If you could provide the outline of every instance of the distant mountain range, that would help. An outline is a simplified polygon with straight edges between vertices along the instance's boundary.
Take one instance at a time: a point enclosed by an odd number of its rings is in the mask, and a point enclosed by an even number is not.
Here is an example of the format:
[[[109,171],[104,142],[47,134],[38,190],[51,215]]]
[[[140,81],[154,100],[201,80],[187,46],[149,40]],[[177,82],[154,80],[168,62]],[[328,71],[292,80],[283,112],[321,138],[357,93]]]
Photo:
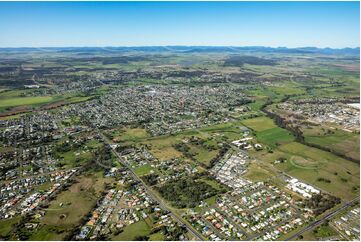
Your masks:
[[[339,49],[327,48],[307,47],[295,48],[279,47],[275,48],[271,47],[255,46],[235,47],[237,46],[140,46],[136,47],[52,47],[36,48],[30,47],[8,48],[0,48],[0,52],[70,52],[74,52],[87,54],[99,52],[107,53],[122,52],[162,52],[185,53],[209,53],[226,52],[230,53],[255,52],[280,53],[318,54],[322,54],[331,55],[335,54],[348,55],[355,55],[359,56],[360,52],[360,48],[343,48]]]

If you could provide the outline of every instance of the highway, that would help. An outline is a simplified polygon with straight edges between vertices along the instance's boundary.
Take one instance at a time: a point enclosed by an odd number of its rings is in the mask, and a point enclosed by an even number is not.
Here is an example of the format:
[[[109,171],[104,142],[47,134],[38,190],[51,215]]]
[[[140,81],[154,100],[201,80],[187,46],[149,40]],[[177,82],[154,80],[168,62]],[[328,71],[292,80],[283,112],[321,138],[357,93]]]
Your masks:
[[[176,214],[170,209],[167,206],[161,199],[159,199],[143,180],[139,177],[136,174],[128,165],[124,160],[119,154],[119,153],[112,149],[113,154],[116,155],[116,156],[121,163],[125,167],[130,171],[134,179],[142,183],[143,186],[145,187],[146,191],[150,197],[154,200],[158,202],[159,206],[166,211],[168,211],[175,220],[176,221],[181,224],[185,226],[188,230],[190,232],[195,236],[198,240],[203,241],[205,240],[202,235],[201,235],[191,226],[182,218],[180,217]],[[106,144],[111,145],[111,143],[98,129],[98,132],[101,136]]]
[[[317,226],[321,224],[326,220],[331,218],[336,215],[343,210],[353,205],[354,205],[355,202],[359,200],[359,198],[358,197],[348,202],[345,202],[342,206],[335,210],[322,217],[322,218],[318,220],[313,222],[306,227],[304,228],[300,231],[285,240],[292,240],[296,238],[300,235],[307,231],[312,229]]]

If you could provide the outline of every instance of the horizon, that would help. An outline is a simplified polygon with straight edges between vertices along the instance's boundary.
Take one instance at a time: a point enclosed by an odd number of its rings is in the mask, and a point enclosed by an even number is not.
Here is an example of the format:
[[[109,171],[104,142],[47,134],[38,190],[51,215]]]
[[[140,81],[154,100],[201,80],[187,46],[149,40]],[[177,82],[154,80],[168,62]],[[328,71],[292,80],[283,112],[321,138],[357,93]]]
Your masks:
[[[40,49],[45,48],[49,49],[64,48],[127,48],[158,47],[189,47],[187,48],[194,47],[212,47],[235,48],[260,48],[283,49],[303,49],[307,48],[326,49],[340,50],[343,49],[355,49],[360,48],[360,46],[356,46],[352,47],[349,46],[341,47],[332,48],[334,47],[303,46],[294,47],[280,46],[265,46],[259,45],[261,46],[241,45],[238,46],[234,45],[131,45],[125,46],[127,45],[99,46],[94,46],[88,45],[90,46],[38,46],[40,47],[34,46],[17,46],[11,47],[3,46],[5,47],[0,47],[0,49],[10,49],[25,48]]]
[[[360,24],[359,2],[0,2],[0,27],[3,31],[0,43],[0,48],[33,48],[107,47],[182,46],[210,46],[225,47],[258,46],[274,48],[301,48],[310,47],[338,49],[359,47]]]

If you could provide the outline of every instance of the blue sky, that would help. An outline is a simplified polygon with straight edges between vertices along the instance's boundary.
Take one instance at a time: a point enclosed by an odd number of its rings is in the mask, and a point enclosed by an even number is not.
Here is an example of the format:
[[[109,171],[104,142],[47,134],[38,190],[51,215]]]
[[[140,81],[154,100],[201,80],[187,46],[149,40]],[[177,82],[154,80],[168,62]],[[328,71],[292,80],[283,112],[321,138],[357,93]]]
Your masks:
[[[37,47],[70,46],[140,46],[163,45],[211,45],[293,47],[313,46],[338,48],[359,46],[360,24],[359,2],[0,2],[0,47]]]

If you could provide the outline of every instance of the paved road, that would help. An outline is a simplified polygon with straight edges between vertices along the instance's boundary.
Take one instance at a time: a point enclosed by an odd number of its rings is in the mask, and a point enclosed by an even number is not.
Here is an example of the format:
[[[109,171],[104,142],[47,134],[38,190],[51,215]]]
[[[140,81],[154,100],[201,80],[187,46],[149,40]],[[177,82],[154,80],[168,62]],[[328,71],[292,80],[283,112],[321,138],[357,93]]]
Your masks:
[[[139,177],[136,174],[128,165],[124,160],[119,154],[119,153],[112,149],[112,151],[117,157],[122,164],[123,165],[130,171],[135,180],[140,181],[152,199],[158,202],[161,208],[169,212],[174,219],[181,224],[187,227],[188,231],[190,232],[197,238],[201,241],[205,240],[202,235],[199,234],[194,228],[187,224],[187,223],[184,219],[180,217],[169,209],[166,204],[164,204],[162,200],[158,199],[158,198],[145,182]],[[102,133],[98,131],[98,132],[101,136],[103,138],[104,142],[110,145],[111,143]]]
[[[326,220],[331,218],[336,215],[343,210],[353,205],[354,205],[355,202],[359,200],[359,197],[358,197],[348,202],[345,202],[342,206],[335,210],[329,213],[320,219],[312,223],[297,233],[286,239],[287,240],[291,240],[298,237],[300,235],[307,231],[312,229],[317,226],[321,224]]]

